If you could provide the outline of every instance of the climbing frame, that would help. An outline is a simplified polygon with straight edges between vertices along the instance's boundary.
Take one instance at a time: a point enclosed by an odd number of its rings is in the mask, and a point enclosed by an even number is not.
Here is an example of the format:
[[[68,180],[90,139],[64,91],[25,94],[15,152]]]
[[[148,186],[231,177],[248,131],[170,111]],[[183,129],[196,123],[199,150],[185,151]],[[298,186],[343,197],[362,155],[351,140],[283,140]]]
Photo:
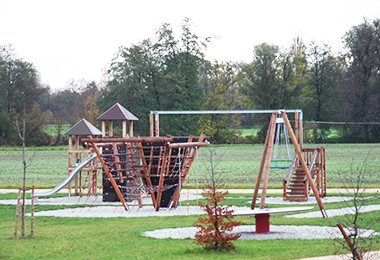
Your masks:
[[[128,202],[133,199],[137,199],[140,207],[142,207],[142,195],[150,194],[154,206],[157,212],[161,206],[169,209],[177,206],[182,185],[188,174],[199,147],[210,145],[205,140],[205,135],[198,137],[189,136],[187,137],[136,137],[110,138],[92,138],[82,139],[82,142],[87,142],[89,147],[92,147],[96,153],[104,169],[103,178],[103,201],[121,201],[125,209],[129,211]]]

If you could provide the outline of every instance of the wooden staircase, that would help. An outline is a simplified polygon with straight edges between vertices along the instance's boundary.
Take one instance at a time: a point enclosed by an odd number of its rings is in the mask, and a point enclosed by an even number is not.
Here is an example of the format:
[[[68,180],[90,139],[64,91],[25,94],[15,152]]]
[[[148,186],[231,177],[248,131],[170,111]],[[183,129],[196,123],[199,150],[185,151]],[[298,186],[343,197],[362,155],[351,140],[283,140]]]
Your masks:
[[[284,200],[303,201],[307,201],[309,197],[311,191],[311,187],[308,182],[307,177],[305,171],[300,164],[298,156],[294,156],[292,163],[286,176],[283,181],[283,194]],[[306,149],[302,149],[303,156],[306,162],[307,166],[320,197],[326,196],[326,187],[325,148],[314,148],[310,149],[304,148]]]

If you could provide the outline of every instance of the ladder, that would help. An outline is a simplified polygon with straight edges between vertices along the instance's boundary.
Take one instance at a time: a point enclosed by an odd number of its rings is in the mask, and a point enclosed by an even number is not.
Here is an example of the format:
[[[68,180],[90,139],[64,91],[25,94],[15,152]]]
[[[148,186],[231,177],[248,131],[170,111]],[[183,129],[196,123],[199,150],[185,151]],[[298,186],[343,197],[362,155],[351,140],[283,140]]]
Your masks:
[[[283,181],[283,196],[284,200],[299,201],[307,201],[311,192],[311,188],[310,184],[307,179],[306,174],[303,168],[299,164],[297,156],[295,156],[292,162],[291,167]],[[308,149],[306,148],[302,150],[307,166],[313,181],[315,185],[319,195],[322,198],[326,196],[326,181],[325,152],[325,148],[314,148]]]

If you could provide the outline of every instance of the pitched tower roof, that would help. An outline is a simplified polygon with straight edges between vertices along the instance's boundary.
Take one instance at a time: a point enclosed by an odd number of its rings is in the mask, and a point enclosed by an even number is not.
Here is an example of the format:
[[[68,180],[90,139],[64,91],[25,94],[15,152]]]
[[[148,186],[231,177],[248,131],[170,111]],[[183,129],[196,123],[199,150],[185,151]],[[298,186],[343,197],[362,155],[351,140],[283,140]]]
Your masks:
[[[85,119],[84,118],[79,121],[67,131],[63,134],[68,135],[102,135],[102,132],[90,123]]]
[[[96,119],[98,120],[140,120],[121,105],[118,103],[115,104],[115,105],[110,108],[105,112]]]

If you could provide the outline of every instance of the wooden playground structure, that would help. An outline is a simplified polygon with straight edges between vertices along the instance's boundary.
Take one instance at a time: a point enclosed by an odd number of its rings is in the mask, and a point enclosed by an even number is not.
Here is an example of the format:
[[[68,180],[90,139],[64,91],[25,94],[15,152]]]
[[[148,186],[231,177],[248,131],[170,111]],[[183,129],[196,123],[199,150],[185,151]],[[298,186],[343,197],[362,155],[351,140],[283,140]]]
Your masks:
[[[80,138],[83,137],[92,136],[97,137],[103,133],[85,119],[81,119],[72,127],[63,134],[69,135],[68,164],[68,175],[75,169],[77,162],[82,161],[84,154],[88,156],[94,152],[89,149],[80,149]],[[97,195],[97,175],[98,171],[97,162],[96,160],[91,162],[84,168],[80,172],[75,178],[74,187],[74,196],[82,196],[83,189],[82,182],[82,171],[87,172],[87,176],[88,194]],[[71,182],[68,186],[69,197],[71,194]],[[73,147],[73,135],[75,142],[75,147]]]
[[[320,197],[324,197],[326,193],[325,148],[308,149],[302,148],[302,131],[299,131],[299,126],[302,130],[302,120],[300,120],[301,124],[298,125],[296,119],[296,134],[294,133],[286,113],[282,111],[277,112],[273,112],[270,121],[263,154],[252,200],[251,209],[254,209],[258,195],[260,184],[264,172],[264,175],[262,193],[260,205],[260,209],[264,209],[270,169],[275,132],[275,128],[278,115],[280,113],[286,125],[296,152],[283,183],[283,194],[284,200],[307,200],[312,190],[324,218],[328,216],[327,215]],[[286,186],[291,175],[292,175],[289,186]],[[314,184],[316,180],[319,182],[317,184],[318,190]]]
[[[268,129],[268,133],[263,157],[259,173],[259,181],[261,178],[263,168],[266,162],[265,177],[269,174],[270,169],[278,168],[283,169],[289,169],[283,181],[283,194],[284,200],[308,200],[311,191],[315,192],[320,197],[326,196],[326,157],[325,148],[303,148],[303,115],[302,110],[296,109],[292,110],[247,110],[193,111],[150,111],[150,136],[159,136],[160,132],[159,115],[202,114],[272,114],[271,121]],[[281,135],[285,135],[285,140],[287,143],[287,136],[291,131],[294,137],[290,136],[296,152],[293,158],[289,157],[284,159],[273,158],[273,144],[275,144],[275,153]],[[294,113],[294,132],[286,114],[288,113]],[[270,162],[284,162],[289,164],[285,166],[273,166]],[[301,156],[304,160],[308,168],[305,170],[301,164]],[[281,125],[284,130],[283,134],[280,133]],[[313,190],[314,183],[316,183],[316,191]],[[311,174],[309,179],[306,170]],[[296,146],[298,146],[300,153],[298,153]],[[257,182],[256,187],[261,183]]]
[[[309,196],[312,190],[317,201],[323,217],[328,217],[320,197],[326,196],[326,170],[325,166],[326,156],[324,148],[307,149],[303,148],[303,137],[302,110],[249,110],[235,111],[151,111],[150,116],[150,134],[153,138],[154,135],[159,136],[159,114],[221,114],[244,113],[271,113],[271,116],[266,139],[262,158],[253,196],[251,204],[251,210],[240,212],[235,212],[234,216],[254,216],[256,220],[256,233],[266,233],[270,231],[270,215],[296,211],[309,210],[314,207],[301,207],[269,209],[265,208],[266,191],[268,186],[269,174],[271,168],[288,168],[288,172],[283,181],[283,196],[284,200],[308,200]],[[279,130],[281,129],[279,123],[283,124],[285,138],[289,134],[296,152],[293,159],[281,159],[273,158],[272,154],[274,142],[277,146],[280,135]],[[261,200],[259,209],[255,209],[256,202],[263,174],[264,174]],[[271,167],[271,161],[291,162],[291,165],[287,167]],[[287,116],[287,112],[292,112],[295,116],[295,132],[294,132]],[[276,142],[275,143],[276,124],[277,128]],[[315,186],[315,181],[317,181],[317,189]]]
[[[326,196],[326,170],[325,166],[326,156],[324,148],[303,148],[303,136],[302,111],[298,110],[218,111],[151,111],[150,118],[150,137],[133,137],[133,121],[138,120],[135,116],[119,104],[116,104],[96,119],[102,120],[102,131],[98,130],[86,121],[81,124],[88,127],[91,134],[87,137],[80,140],[87,148],[83,150],[78,149],[79,136],[83,136],[84,131],[74,132],[73,128],[68,131],[69,137],[69,171],[73,169],[72,161],[74,153],[76,161],[84,153],[96,153],[97,159],[102,165],[97,168],[90,165],[82,170],[87,171],[89,193],[96,194],[96,187],[97,169],[103,169],[103,201],[121,201],[127,211],[129,201],[137,199],[140,208],[142,205],[142,196],[148,193],[157,212],[161,206],[170,209],[177,206],[181,188],[199,148],[208,144],[204,135],[197,137],[190,136],[182,137],[159,137],[159,114],[253,113],[272,113],[265,144],[263,155],[253,196],[251,208],[254,209],[260,185],[263,178],[263,191],[260,208],[264,209],[266,193],[271,162],[282,161],[291,161],[290,166],[272,168],[289,168],[283,182],[283,200],[308,200],[310,193],[314,193],[324,217],[327,216],[320,198]],[[277,133],[280,128],[279,122],[283,125],[285,135],[289,135],[296,152],[293,159],[273,159],[273,145],[277,146],[277,140],[281,134]],[[113,120],[122,120],[122,136],[114,136]],[[75,195],[82,195],[80,177],[75,180]],[[294,132],[287,117],[287,113],[294,113]],[[72,149],[72,136],[76,132],[75,143],[77,149]],[[107,120],[109,124],[108,135],[106,129]],[[129,126],[129,132],[127,135],[127,126]]]
[[[169,209],[177,207],[180,193],[183,183],[188,174],[199,147],[208,145],[209,143],[205,141],[205,135],[198,137],[145,137],[101,138],[96,139],[90,138],[81,140],[87,142],[89,147],[93,149],[97,155],[104,169],[103,188],[103,201],[121,201],[125,209],[129,210],[128,203],[132,198],[135,195],[141,208],[141,194],[150,194],[154,206],[157,212],[161,206]]]
[[[130,210],[127,203],[137,198],[139,207],[142,207],[142,196],[149,193],[156,211],[161,207],[173,208],[177,207],[182,185],[188,174],[192,163],[198,151],[199,147],[209,145],[204,135],[197,137],[190,136],[180,137],[133,137],[133,121],[139,119],[118,103],[117,103],[96,119],[102,121],[102,132],[84,119],[80,121],[68,130],[65,134],[69,135],[69,165],[68,170],[70,174],[77,167],[78,163],[82,159],[82,155],[96,153],[97,158],[81,168],[75,179],[75,195],[82,196],[82,171],[87,172],[88,195],[97,195],[97,180],[98,170],[102,169],[103,179],[102,183],[103,189],[103,201],[120,201],[126,210]],[[113,120],[122,120],[122,136],[114,136]],[[81,142],[87,149],[78,149]],[[73,149],[73,134],[75,138],[75,149]],[[108,136],[106,126],[108,120]],[[129,126],[129,134],[127,134],[127,126]],[[69,184],[69,193],[70,195],[71,184]],[[98,168],[98,162],[102,164]]]

